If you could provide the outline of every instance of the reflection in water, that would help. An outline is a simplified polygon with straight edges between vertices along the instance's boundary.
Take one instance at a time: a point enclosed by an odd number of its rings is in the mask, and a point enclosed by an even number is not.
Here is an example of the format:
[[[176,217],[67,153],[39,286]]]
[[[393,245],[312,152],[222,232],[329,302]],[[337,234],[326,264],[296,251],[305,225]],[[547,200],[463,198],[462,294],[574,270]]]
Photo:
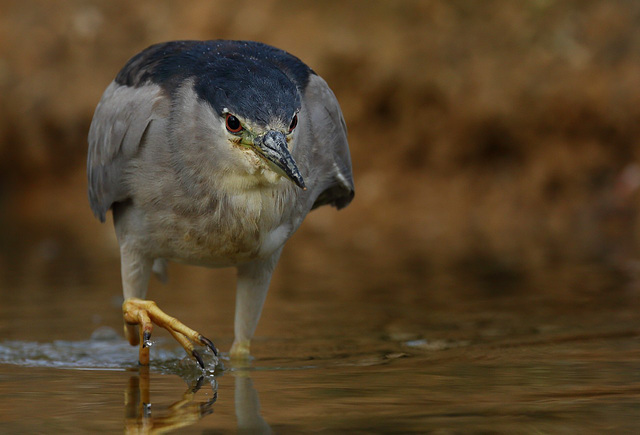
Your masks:
[[[162,433],[172,431],[195,424],[204,417],[214,412],[213,406],[218,397],[216,378],[202,375],[196,380],[192,380],[189,386],[179,399],[165,409],[158,411],[152,410],[151,387],[149,367],[139,367],[139,374],[131,376],[125,391],[125,433],[132,434],[145,434]],[[234,371],[235,385],[235,399],[234,404],[238,430],[254,433],[271,433],[271,428],[260,414],[260,401],[248,370]],[[196,400],[196,395],[207,382],[211,385],[212,395],[207,401]]]
[[[90,340],[80,341],[56,341],[49,343],[14,341],[0,342],[0,364],[7,364],[18,367],[36,367],[54,369],[75,369],[95,371],[126,371],[135,370],[136,374],[131,376],[125,389],[125,433],[164,433],[195,424],[204,417],[214,412],[213,406],[218,397],[218,383],[216,378],[231,372],[235,381],[235,411],[238,430],[256,433],[270,433],[271,429],[260,414],[260,402],[250,375],[252,368],[250,364],[237,364],[228,372],[221,363],[212,370],[204,372],[189,358],[185,356],[182,349],[174,347],[169,349],[162,346],[165,340],[158,339],[152,349],[154,357],[150,367],[136,367],[133,363],[137,349],[115,335],[115,331],[107,331],[103,329]],[[152,407],[152,390],[150,371],[159,376],[178,376],[189,385],[176,401],[165,408],[156,409]],[[207,366],[212,367],[213,359],[210,355],[203,353]],[[167,394],[157,393],[157,401],[167,401]],[[197,399],[198,393],[205,391],[206,400]],[[207,384],[212,388],[209,393]]]
[[[271,433],[271,428],[263,418],[260,413],[260,403],[257,391],[253,386],[253,382],[248,371],[240,371],[235,373],[235,412],[237,420],[238,431],[245,431],[255,433]]]
[[[217,385],[214,379],[211,383],[213,393],[211,398],[206,401],[195,401],[196,394],[206,382],[204,376],[193,382],[180,399],[168,407],[166,411],[156,414],[152,413],[150,380],[148,367],[140,367],[140,373],[131,377],[125,391],[125,433],[161,433],[192,425],[205,416],[213,412],[213,405],[217,399]]]
[[[609,432],[636,433],[639,425],[640,351],[638,346],[640,297],[637,283],[626,283],[608,271],[589,266],[557,267],[556,271],[541,271],[534,281],[511,286],[506,293],[492,282],[430,280],[426,289],[387,285],[340,288],[327,296],[311,288],[301,292],[273,289],[251,367],[232,366],[207,373],[198,390],[198,380],[204,373],[171,341],[157,335],[152,349],[151,375],[137,372],[137,350],[121,338],[121,300],[111,302],[116,281],[106,277],[102,285],[51,286],[45,281],[31,285],[0,284],[0,433],[39,433],[44,432],[117,433],[125,426],[129,432],[192,431],[215,433],[232,431],[265,432],[303,432],[310,429],[326,433],[358,432],[421,433],[443,429],[458,432],[550,433]],[[210,286],[194,285],[193,301],[210,300],[212,304],[194,303],[183,307],[230,344],[231,322],[224,314],[232,311],[234,299],[221,293],[204,297],[196,291]],[[167,291],[168,304],[183,293]],[[126,390],[125,421],[122,392]],[[261,402],[252,383],[259,387]]]
[[[333,349],[326,342],[296,341],[297,349],[327,349],[326,360],[313,360],[315,367],[308,369],[308,361],[299,356],[294,360],[282,356],[295,353],[271,340],[272,358],[259,358],[246,367],[226,362],[230,367],[205,374],[189,359],[176,358],[184,353],[179,347],[147,369],[126,367],[125,348],[119,354],[120,340],[94,348],[85,342],[44,343],[40,346],[26,342],[0,343],[0,403],[0,433],[38,433],[42,432],[117,433],[125,427],[128,433],[183,432],[187,430],[208,433],[231,432],[234,428],[242,432],[303,432],[311,429],[324,433],[358,432],[363,433],[422,433],[446,428],[452,432],[575,433],[590,427],[590,432],[636,433],[639,422],[638,397],[640,390],[638,328],[620,318],[590,331],[547,328],[535,331],[509,331],[495,324],[474,327],[480,334],[468,344],[453,337],[436,339],[436,332],[422,338],[398,334],[396,344],[386,337],[370,342],[335,339]],[[113,354],[108,366],[73,366],[72,361],[82,357],[81,348]],[[253,381],[260,389],[260,402]],[[44,358],[61,357],[56,362]],[[123,423],[123,389],[125,393]]]

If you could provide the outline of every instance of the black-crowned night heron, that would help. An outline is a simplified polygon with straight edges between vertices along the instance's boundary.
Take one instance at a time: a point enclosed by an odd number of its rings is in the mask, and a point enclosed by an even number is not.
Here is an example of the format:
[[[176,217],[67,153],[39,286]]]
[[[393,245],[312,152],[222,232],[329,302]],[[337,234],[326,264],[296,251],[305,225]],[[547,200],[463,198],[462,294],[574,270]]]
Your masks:
[[[327,203],[341,209],[352,200],[354,191],[345,123],[338,102],[325,81],[297,58],[284,51],[255,41],[174,41],[151,46],[129,60],[104,93],[96,109],[89,133],[88,173],[90,205],[94,213],[102,222],[110,208],[120,249],[124,305],[125,334],[132,345],[140,344],[140,363],[148,364],[148,343],[153,323],[165,328],[203,366],[194,344],[215,348],[211,341],[160,310],[151,300],[145,300],[151,270],[163,279],[168,260],[212,267],[236,267],[238,272],[236,293],[235,336],[230,352],[232,357],[247,357],[273,272],[285,242],[294,233],[310,210]]]

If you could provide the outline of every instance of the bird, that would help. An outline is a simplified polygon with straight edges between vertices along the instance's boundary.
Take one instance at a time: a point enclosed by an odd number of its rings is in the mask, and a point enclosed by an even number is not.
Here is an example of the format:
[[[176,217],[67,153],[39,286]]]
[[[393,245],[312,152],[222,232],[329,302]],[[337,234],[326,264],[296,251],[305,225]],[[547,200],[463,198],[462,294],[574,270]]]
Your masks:
[[[120,252],[123,299],[124,334],[132,346],[139,345],[139,364],[148,366],[150,339],[154,324],[167,330],[203,369],[199,345],[219,355],[212,341],[162,310],[153,300],[146,298],[151,273],[166,282],[168,261],[213,268],[236,267],[237,273],[234,337],[229,353],[232,359],[248,360],[252,342],[274,270],[285,244],[311,210],[327,204],[342,209],[352,201],[355,193],[346,124],[337,98],[325,80],[296,56],[262,42],[227,40],[185,40],[156,43],[133,56],[109,84],[96,107],[88,135],[87,177],[89,202],[93,213],[103,224],[110,209]]]

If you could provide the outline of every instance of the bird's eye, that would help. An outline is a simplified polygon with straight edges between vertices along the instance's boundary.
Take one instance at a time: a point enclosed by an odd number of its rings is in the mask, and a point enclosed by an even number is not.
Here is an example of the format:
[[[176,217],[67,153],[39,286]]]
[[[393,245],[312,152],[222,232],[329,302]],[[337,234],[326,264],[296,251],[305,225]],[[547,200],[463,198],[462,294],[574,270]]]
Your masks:
[[[296,127],[298,122],[298,118],[296,113],[293,118],[289,128],[289,133],[291,133]]]
[[[235,134],[235,133],[239,133],[243,129],[242,125],[238,119],[234,116],[230,114],[226,114],[226,127],[228,131]]]

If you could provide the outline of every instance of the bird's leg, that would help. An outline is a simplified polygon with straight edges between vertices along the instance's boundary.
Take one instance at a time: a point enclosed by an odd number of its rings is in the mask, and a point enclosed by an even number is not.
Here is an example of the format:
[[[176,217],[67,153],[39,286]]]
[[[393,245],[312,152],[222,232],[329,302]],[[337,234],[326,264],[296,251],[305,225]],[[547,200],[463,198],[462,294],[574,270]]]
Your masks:
[[[197,361],[200,366],[204,368],[203,360],[194,348],[194,343],[209,347],[217,356],[217,350],[211,341],[174,318],[168,315],[158,308],[155,302],[143,299],[146,293],[152,265],[152,260],[140,255],[128,245],[125,240],[121,244],[121,264],[124,300],[123,306],[123,315],[125,323],[125,335],[132,345],[140,344],[139,361],[141,365],[149,365],[149,349],[148,345],[153,327],[153,323],[168,330],[176,340],[180,343],[187,353]]]
[[[235,359],[247,359],[250,353],[250,343],[255,331],[267,293],[273,271],[280,255],[281,248],[267,259],[255,261],[238,266],[238,274],[236,296],[235,321],[234,326],[235,338],[230,353],[231,357]]]
[[[194,343],[199,345],[208,347],[217,357],[217,350],[212,342],[201,334],[185,325],[177,319],[168,315],[161,310],[154,301],[140,299],[138,298],[127,298],[123,304],[123,314],[125,322],[130,325],[138,324],[141,328],[140,364],[145,365],[149,363],[148,350],[148,342],[150,338],[154,323],[168,330],[174,338],[178,341],[188,354],[194,358],[203,369],[204,363],[200,355],[194,348]]]
[[[121,268],[123,291],[124,300],[131,298],[144,298],[146,294],[150,275],[152,262],[148,259],[134,251],[126,241],[120,240],[121,260]],[[143,338],[144,332],[137,327],[143,322],[138,321],[131,323],[125,320],[124,329],[125,336],[131,345],[134,346],[144,342]],[[145,359],[144,355],[141,354],[141,363]],[[148,348],[146,352],[146,359],[148,364]]]

